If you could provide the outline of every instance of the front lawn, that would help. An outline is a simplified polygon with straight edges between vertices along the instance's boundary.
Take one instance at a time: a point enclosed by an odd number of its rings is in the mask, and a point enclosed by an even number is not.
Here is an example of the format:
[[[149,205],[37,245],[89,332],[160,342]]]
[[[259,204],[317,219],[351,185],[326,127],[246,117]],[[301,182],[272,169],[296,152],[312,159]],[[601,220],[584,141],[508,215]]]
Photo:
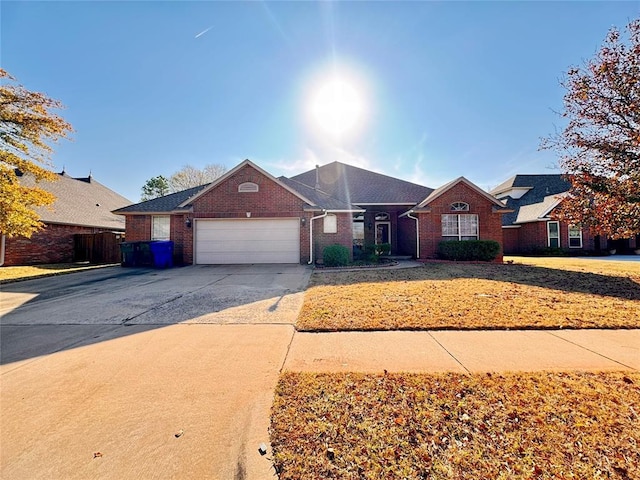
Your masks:
[[[547,373],[466,375],[460,374],[388,374],[384,375],[284,373],[279,380],[271,417],[271,439],[274,465],[281,479],[443,479],[640,479],[640,373]]]
[[[100,265],[85,263],[64,263],[60,264],[47,264],[28,266],[8,266],[0,267],[0,283],[8,283],[21,280],[26,280],[35,278],[65,274],[92,269],[108,267],[114,265],[108,265],[100,264]]]
[[[314,272],[296,327],[304,331],[424,329],[516,329],[539,328],[637,328],[640,324],[640,263],[595,260],[515,258],[512,265],[433,262],[417,268],[394,270],[368,270],[344,272]]]

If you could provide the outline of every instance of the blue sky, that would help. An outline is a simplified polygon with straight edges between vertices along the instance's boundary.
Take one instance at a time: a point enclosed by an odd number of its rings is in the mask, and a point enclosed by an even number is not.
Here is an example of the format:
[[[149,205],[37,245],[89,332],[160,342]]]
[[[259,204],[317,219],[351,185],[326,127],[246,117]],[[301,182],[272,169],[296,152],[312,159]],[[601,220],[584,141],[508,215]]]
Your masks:
[[[541,139],[563,124],[554,111],[561,110],[563,93],[558,81],[567,68],[593,56],[611,26],[622,28],[640,13],[640,2],[151,2],[1,2],[1,65],[29,89],[44,92],[66,104],[62,114],[74,127],[73,141],[59,144],[53,157],[54,169],[84,177],[91,171],[95,179],[135,202],[139,200],[141,186],[154,175],[170,175],[187,163],[198,167],[217,162],[231,168],[247,157],[274,175],[292,175],[337,160],[433,187],[463,175],[483,188],[491,188],[515,173],[553,173],[554,153],[537,151]],[[357,92],[365,109],[353,129],[338,138],[327,134],[307,115],[311,97],[327,76],[338,72]]]

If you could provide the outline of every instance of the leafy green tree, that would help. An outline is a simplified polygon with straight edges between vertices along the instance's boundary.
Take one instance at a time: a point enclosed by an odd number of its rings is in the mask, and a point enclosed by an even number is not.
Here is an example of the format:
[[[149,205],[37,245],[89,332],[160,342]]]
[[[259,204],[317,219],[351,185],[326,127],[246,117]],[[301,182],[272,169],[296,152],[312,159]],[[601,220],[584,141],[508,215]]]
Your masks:
[[[610,30],[603,45],[592,59],[587,60],[582,66],[570,68],[561,84],[566,90],[563,115],[568,121],[563,131],[543,140],[542,148],[554,149],[559,153],[561,169],[571,183],[570,191],[561,205],[558,215],[559,219],[589,227],[593,233],[617,239],[640,235],[640,18],[630,22],[627,27],[628,43],[624,42],[619,31],[614,28]]]
[[[28,238],[43,226],[34,207],[51,205],[56,198],[37,184],[43,181],[55,181],[59,176],[44,167],[51,165],[50,157],[53,152],[52,144],[62,138],[66,138],[73,130],[71,125],[52,111],[64,108],[60,102],[50,98],[44,94],[27,90],[4,70],[0,68],[0,158],[0,234],[8,236],[24,236]],[[34,185],[24,185],[19,182],[19,173],[32,177],[35,181]]]
[[[142,188],[142,201],[146,201],[166,195],[169,193],[169,184],[167,179],[163,176],[159,175],[148,180]]]

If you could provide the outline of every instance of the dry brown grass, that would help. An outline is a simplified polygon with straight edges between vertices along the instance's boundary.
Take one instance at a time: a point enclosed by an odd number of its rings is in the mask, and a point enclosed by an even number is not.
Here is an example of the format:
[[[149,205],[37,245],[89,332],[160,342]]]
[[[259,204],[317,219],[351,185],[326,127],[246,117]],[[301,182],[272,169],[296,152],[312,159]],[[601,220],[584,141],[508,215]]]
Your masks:
[[[491,264],[427,263],[422,267],[398,270],[368,270],[345,272],[314,272],[296,327],[300,330],[313,331],[414,329],[514,329],[537,328],[637,328],[640,324],[640,263],[566,259],[533,259],[517,258],[516,263],[503,265]]]
[[[442,374],[438,375],[398,374],[381,375],[284,373],[277,387],[271,422],[271,437],[274,464],[280,479],[454,479],[640,479],[640,373],[605,373],[549,373],[493,375]]]
[[[51,264],[28,266],[8,266],[0,267],[0,283],[6,283],[21,280],[31,279],[40,277],[51,276],[98,268],[102,268],[111,265],[94,265],[74,263],[66,263],[62,264]]]

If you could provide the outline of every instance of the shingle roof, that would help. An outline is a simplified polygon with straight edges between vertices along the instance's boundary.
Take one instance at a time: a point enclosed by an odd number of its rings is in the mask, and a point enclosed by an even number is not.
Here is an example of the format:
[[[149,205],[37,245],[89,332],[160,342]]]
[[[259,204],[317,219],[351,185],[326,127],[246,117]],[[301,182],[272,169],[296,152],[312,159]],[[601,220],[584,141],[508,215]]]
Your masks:
[[[342,200],[333,197],[321,191],[315,189],[309,186],[294,180],[284,177],[279,177],[278,180],[293,189],[297,191],[302,195],[307,198],[320,208],[327,210],[337,210],[348,211],[361,210],[356,207]]]
[[[517,217],[514,223],[517,224],[533,222],[545,217],[561,200],[565,194],[561,193],[562,194],[550,195],[545,197],[542,202],[526,205],[521,205],[517,213]]]
[[[434,189],[338,162],[333,162],[325,165],[318,167],[319,184],[318,189],[333,197],[355,205],[380,204],[401,204],[414,205],[425,199]],[[316,168],[292,177],[291,179],[313,188],[316,186]]]
[[[125,226],[124,218],[113,214],[113,210],[132,203],[131,201],[96,181],[92,177],[80,178],[74,178],[63,172],[58,175],[58,180],[51,182],[38,182],[37,186],[53,194],[57,199],[51,207],[39,207],[35,208],[42,222],[85,226],[116,230],[124,230]],[[20,184],[24,186],[35,186],[36,182],[32,175],[25,174],[18,174]]]
[[[546,207],[552,200],[546,198],[555,199],[558,195],[568,191],[571,183],[560,174],[523,174],[512,177],[495,188],[489,193],[496,194],[507,191],[513,188],[530,188],[521,198],[517,199],[509,197],[501,199],[509,208],[514,210],[514,212],[503,215],[502,220],[503,226],[511,225],[515,223],[524,223],[537,220],[539,218],[534,213],[539,211],[544,212]],[[525,210],[520,216],[520,209],[527,206],[531,206]]]
[[[130,213],[168,213],[179,209],[180,205],[188,200],[210,185],[211,184],[205,184],[199,186],[146,201],[124,207],[113,211],[118,214]]]

